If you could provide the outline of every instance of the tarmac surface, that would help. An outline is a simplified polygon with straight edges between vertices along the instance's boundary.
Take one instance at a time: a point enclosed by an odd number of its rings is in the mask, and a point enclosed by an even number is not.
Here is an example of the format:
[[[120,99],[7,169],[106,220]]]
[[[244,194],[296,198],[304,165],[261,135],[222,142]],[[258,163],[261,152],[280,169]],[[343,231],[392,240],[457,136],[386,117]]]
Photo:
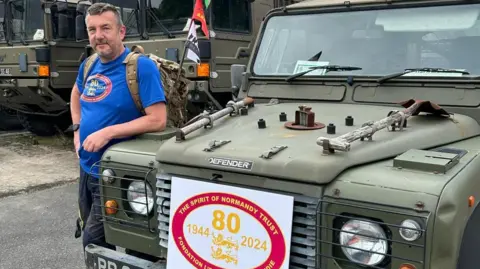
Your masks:
[[[77,212],[77,184],[71,183],[49,189],[26,194],[0,198],[0,269],[60,269],[64,268],[75,269],[85,269],[81,238],[75,239],[74,235]]]

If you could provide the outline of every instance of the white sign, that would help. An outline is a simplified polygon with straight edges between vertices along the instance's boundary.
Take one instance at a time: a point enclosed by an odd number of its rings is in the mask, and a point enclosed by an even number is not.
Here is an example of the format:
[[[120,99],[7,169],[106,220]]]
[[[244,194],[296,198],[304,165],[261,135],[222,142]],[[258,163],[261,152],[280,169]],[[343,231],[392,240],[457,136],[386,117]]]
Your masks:
[[[167,264],[167,269],[180,269],[196,268],[201,269],[241,269],[254,268],[289,269],[290,246],[293,216],[293,197],[289,196],[240,188],[173,177],[170,207],[170,221]]]
[[[325,66],[329,64],[329,62],[321,61],[310,61],[298,60],[296,64],[293,74],[294,74],[309,70],[312,67],[321,66]],[[318,69],[310,72],[305,75],[305,76],[310,75],[325,75],[326,71],[326,69]]]

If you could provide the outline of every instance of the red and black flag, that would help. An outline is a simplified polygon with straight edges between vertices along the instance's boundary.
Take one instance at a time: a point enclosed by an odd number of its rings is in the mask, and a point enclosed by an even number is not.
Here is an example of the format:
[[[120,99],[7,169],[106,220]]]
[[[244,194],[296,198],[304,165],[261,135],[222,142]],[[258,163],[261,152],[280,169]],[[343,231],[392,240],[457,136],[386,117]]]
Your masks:
[[[202,30],[206,37],[209,38],[209,33],[205,16],[202,0],[196,0],[194,8],[194,11],[192,16],[192,20],[196,20],[200,22]]]

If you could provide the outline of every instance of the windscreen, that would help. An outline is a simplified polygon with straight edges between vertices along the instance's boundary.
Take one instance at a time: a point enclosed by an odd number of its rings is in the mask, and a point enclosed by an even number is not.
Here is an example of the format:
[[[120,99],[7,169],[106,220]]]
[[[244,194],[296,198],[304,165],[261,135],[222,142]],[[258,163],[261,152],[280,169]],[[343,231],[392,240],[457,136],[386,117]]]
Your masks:
[[[404,71],[404,69],[426,67],[465,70],[472,76],[480,76],[480,52],[480,27],[479,16],[480,5],[459,5],[363,11],[308,14],[304,15],[276,16],[269,19],[262,36],[260,46],[253,65],[254,75],[286,76],[301,72],[312,66],[325,65],[336,65],[358,67],[362,70],[334,71],[316,70],[305,75],[341,75],[380,76]],[[439,73],[434,76],[469,76],[461,73]]]
[[[9,2],[9,6],[12,13],[12,19],[11,23],[12,29],[12,41],[31,40],[37,39],[34,37],[39,34],[44,29],[43,14],[44,14],[41,5],[41,1],[37,0],[13,0]],[[4,13],[2,9],[2,15]]]

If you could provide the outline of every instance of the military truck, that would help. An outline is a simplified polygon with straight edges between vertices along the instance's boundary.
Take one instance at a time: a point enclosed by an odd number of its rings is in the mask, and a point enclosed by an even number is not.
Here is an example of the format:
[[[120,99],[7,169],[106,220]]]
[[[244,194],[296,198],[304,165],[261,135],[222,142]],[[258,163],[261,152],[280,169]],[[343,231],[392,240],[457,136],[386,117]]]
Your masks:
[[[92,245],[85,247],[88,268],[304,268],[340,269],[348,268],[451,269],[477,268],[480,261],[475,249],[480,241],[478,230],[479,220],[480,127],[480,66],[476,61],[478,53],[480,1],[399,0],[395,1],[355,0],[349,1],[311,0],[270,11],[262,24],[244,75],[236,66],[232,67],[232,84],[240,89],[239,96],[223,109],[182,128],[147,134],[111,147],[96,166],[100,168],[102,205],[98,211],[103,217],[107,242],[157,257],[155,262]]]
[[[206,39],[198,24],[198,42],[200,53],[201,63],[198,64],[186,58],[182,65],[186,72],[186,77],[193,82],[189,85],[188,104],[189,120],[203,111],[215,111],[223,108],[233,95],[238,94],[238,89],[232,89],[230,78],[230,65],[235,64],[245,65],[248,60],[254,40],[261,22],[266,13],[272,8],[285,5],[286,2],[299,2],[290,0],[212,0],[205,10],[205,15],[209,31],[210,38]],[[124,42],[127,47],[141,46],[145,53],[152,53],[160,57],[180,63],[184,54],[184,45],[187,38],[188,28],[194,7],[195,0],[157,0],[149,1],[145,0],[133,1],[106,0],[79,1],[78,16],[79,22],[86,14],[86,10],[91,3],[102,2],[109,3],[117,6],[123,15],[124,23],[127,27],[127,34]],[[88,36],[84,25],[77,24],[77,40],[86,40]],[[92,49],[88,48],[89,54],[94,53]]]
[[[71,123],[68,103],[72,84],[75,79],[82,55],[86,45],[75,41],[75,17],[77,0],[6,0],[0,2],[1,25],[0,40],[0,106],[11,111],[15,111],[20,121],[26,129],[38,135],[51,135],[60,130],[66,129]]]

